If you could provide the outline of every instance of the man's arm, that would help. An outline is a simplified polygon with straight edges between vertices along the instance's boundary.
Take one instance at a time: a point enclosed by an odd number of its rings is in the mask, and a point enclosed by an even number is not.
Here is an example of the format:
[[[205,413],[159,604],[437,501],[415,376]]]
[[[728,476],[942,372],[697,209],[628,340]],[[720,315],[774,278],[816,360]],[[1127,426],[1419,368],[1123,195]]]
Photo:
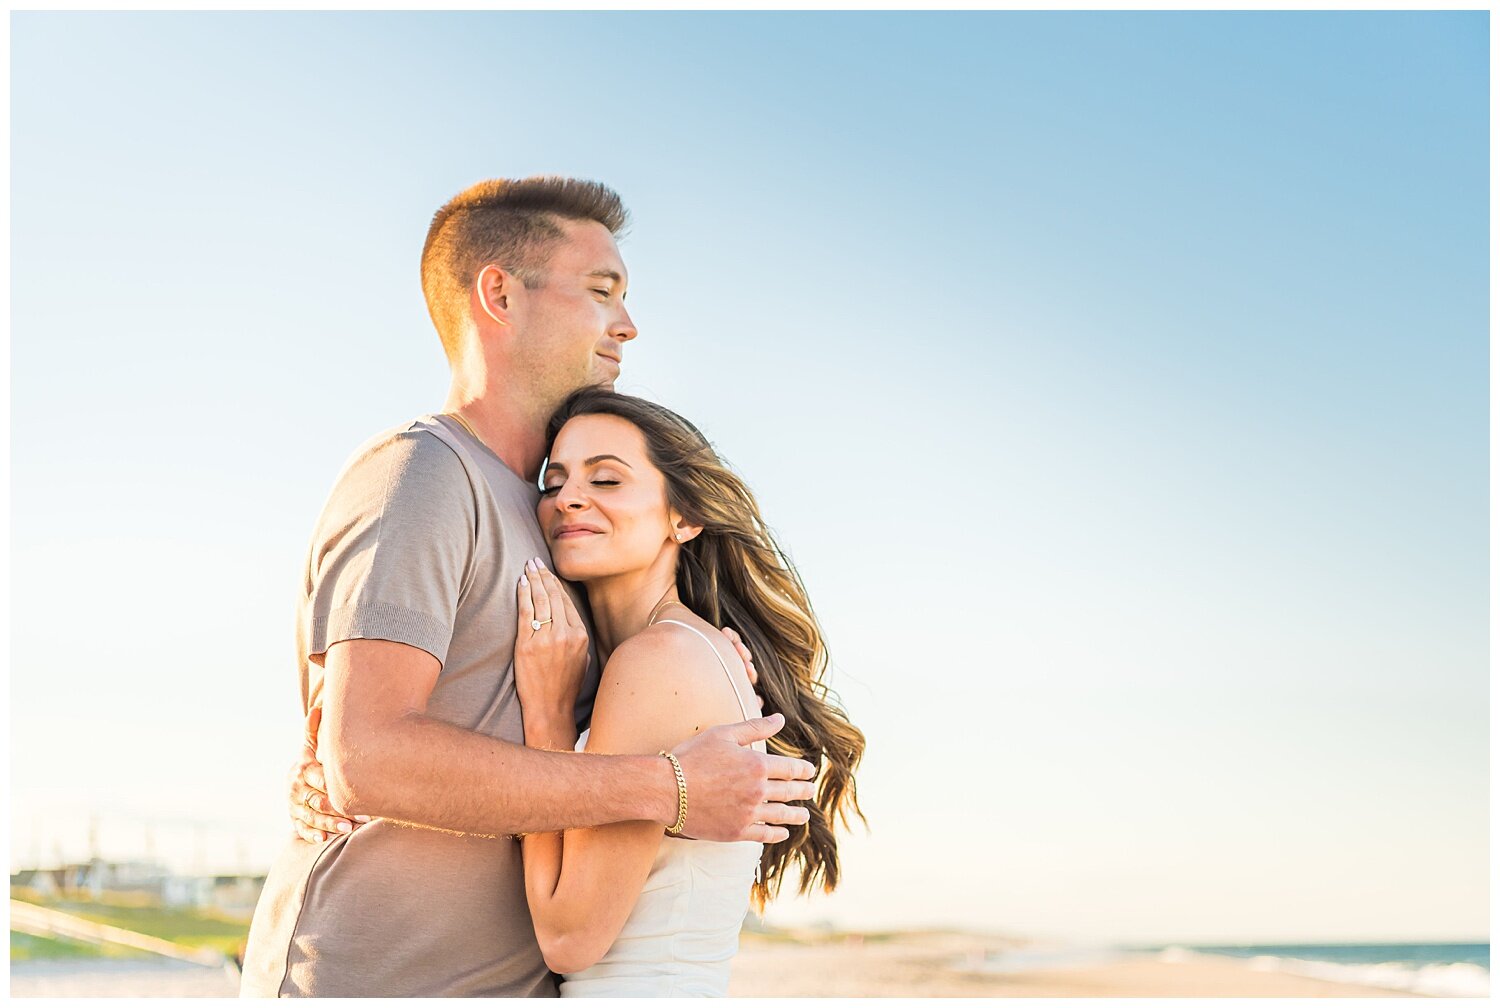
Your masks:
[[[322,764],[317,760],[318,738],[322,712],[321,701],[308,712],[304,749],[289,771],[289,800],[294,830],[302,840],[312,843],[321,843],[338,835],[356,830],[372,817],[366,815],[346,816],[338,812],[327,796],[327,785]],[[752,655],[733,628],[726,627],[721,630],[741,659],[753,687],[759,681]],[[753,705],[758,716],[762,709],[762,699],[757,694]]]
[[[672,825],[678,814],[676,778],[668,760],[647,756],[604,756],[535,750],[488,737],[425,716],[425,707],[441,667],[436,658],[419,648],[384,640],[354,639],[333,644],[325,654],[321,753],[331,805],[349,815],[368,815],[432,827],[490,835],[553,831],[641,819]],[[775,733],[783,722],[776,716],[708,730],[675,750],[689,785],[689,817],[684,832],[702,839],[777,842],[788,835],[778,824],[805,822],[807,809],[772,801],[771,781],[811,780],[816,770],[807,761],[758,753],[745,746]]]

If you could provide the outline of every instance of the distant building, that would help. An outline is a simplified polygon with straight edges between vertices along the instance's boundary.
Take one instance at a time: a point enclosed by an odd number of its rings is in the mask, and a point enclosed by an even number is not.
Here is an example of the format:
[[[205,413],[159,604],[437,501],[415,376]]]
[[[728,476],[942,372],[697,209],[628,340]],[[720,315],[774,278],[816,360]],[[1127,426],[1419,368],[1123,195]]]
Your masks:
[[[266,875],[244,876],[215,876],[211,893],[209,907],[227,916],[248,917],[253,913],[266,879]]]
[[[207,905],[211,901],[213,888],[213,879],[204,877],[190,877],[174,876],[165,880],[160,896],[162,903],[167,906],[182,907],[199,907]]]
[[[11,874],[11,889],[23,888],[35,891],[45,898],[51,898],[59,892],[60,886],[55,871],[39,869],[25,869]]]
[[[266,879],[266,875],[221,875],[196,877],[174,877],[168,880],[162,892],[162,903],[171,906],[185,906],[216,911],[226,916],[239,917],[252,914]]]
[[[159,894],[161,882],[170,875],[164,866],[151,862],[107,862],[97,858],[86,862],[69,863],[56,868],[23,870],[12,875],[10,884],[53,894],[87,892],[97,898],[105,892],[137,892],[147,896]]]
[[[43,898],[86,895],[93,899],[128,897],[162,905],[212,910],[232,917],[249,916],[253,911],[267,876],[259,875],[179,876],[158,863],[145,861],[105,862],[101,858],[48,869],[25,869],[11,874],[11,886],[33,890]]]

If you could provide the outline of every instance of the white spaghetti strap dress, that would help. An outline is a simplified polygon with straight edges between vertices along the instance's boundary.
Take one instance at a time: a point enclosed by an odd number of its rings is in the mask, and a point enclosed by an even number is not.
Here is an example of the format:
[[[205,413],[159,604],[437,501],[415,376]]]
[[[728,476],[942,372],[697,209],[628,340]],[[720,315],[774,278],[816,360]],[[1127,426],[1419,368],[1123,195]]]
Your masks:
[[[616,940],[602,959],[581,972],[566,975],[559,989],[562,997],[727,996],[731,960],[737,950],[740,930],[749,907],[750,890],[757,873],[763,845],[756,842],[715,843],[665,836],[641,894]],[[658,623],[675,623],[699,635],[718,657],[744,717],[750,717],[730,669],[717,649],[700,630],[679,621],[663,619]],[[587,742],[587,730],[575,746],[581,750]]]

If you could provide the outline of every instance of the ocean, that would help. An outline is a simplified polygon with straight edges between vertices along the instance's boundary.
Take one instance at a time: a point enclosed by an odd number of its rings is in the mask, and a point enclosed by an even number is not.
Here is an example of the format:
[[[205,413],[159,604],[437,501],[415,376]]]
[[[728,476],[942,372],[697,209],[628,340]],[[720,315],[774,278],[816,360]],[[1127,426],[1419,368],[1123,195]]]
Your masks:
[[[1320,944],[1156,947],[1138,950],[1169,954],[1174,950],[1251,959],[1250,968],[1278,971],[1339,982],[1406,991],[1419,995],[1481,997],[1489,995],[1489,943],[1393,943],[1389,944]]]

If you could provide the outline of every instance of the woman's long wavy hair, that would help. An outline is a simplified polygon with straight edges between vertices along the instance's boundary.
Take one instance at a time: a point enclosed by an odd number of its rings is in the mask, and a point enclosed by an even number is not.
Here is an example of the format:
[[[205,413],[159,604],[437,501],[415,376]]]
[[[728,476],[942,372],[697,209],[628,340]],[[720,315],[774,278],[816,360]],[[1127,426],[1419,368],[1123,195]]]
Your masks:
[[[789,827],[789,839],[765,846],[761,861],[761,878],[752,892],[759,909],[779,892],[788,869],[795,863],[800,879],[798,893],[809,893],[816,884],[831,893],[840,879],[834,820],[849,828],[851,815],[865,821],[858,804],[854,773],[866,748],[864,734],[852,725],[823,682],[828,660],[822,635],[797,572],[773,538],[748,487],[717,455],[703,434],[687,420],[657,403],[599,388],[587,388],[572,394],[549,420],[548,443],[552,443],[567,420],[583,415],[613,415],[629,421],[643,434],[650,459],[665,478],[669,506],[703,531],[682,545],[675,581],[682,602],[714,626],[733,626],[754,655],[764,714],[782,713],[786,726],[768,742],[770,751],[808,760],[818,768],[817,789],[807,825]]]

